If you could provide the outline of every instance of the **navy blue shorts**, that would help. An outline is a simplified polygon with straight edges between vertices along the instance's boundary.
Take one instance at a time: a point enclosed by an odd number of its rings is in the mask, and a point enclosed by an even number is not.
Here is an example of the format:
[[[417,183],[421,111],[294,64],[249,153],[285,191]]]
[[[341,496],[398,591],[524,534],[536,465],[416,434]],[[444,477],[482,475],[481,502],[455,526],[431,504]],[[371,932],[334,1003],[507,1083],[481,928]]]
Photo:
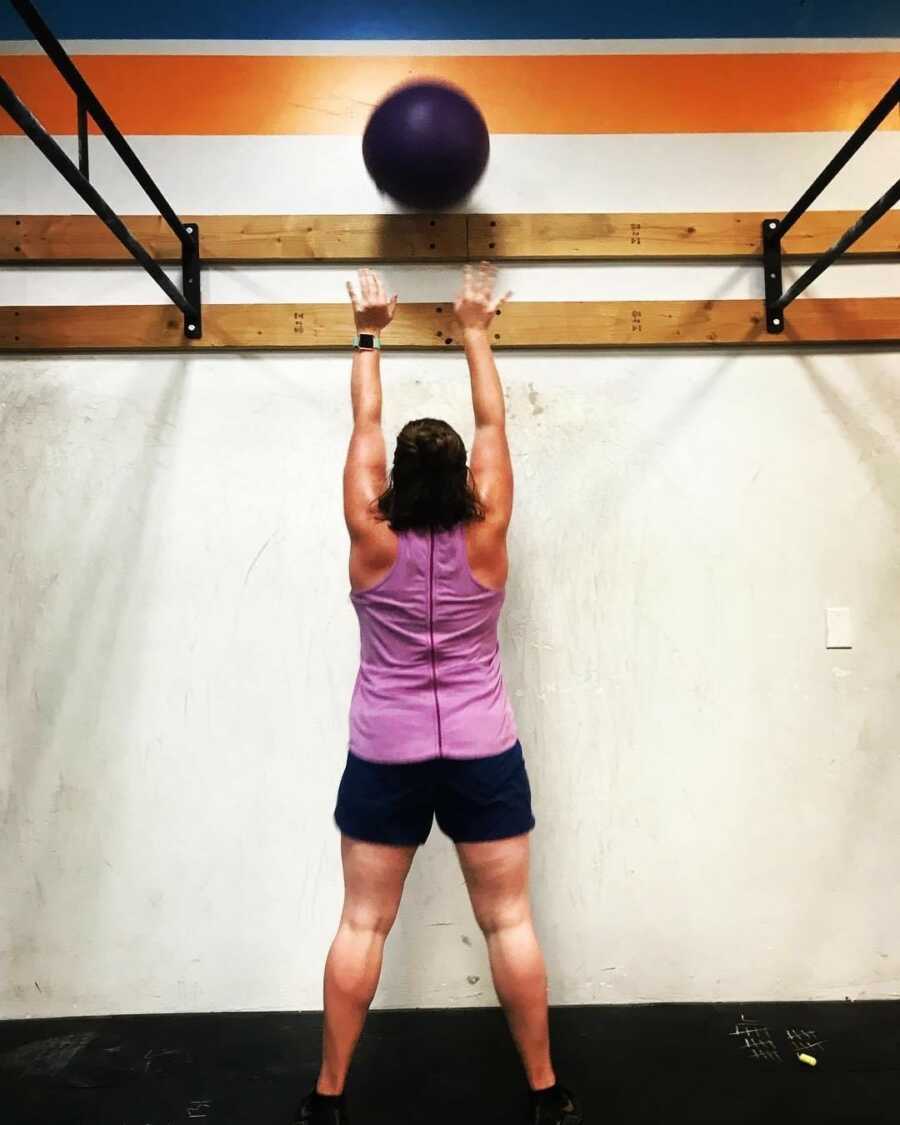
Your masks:
[[[349,752],[339,789],[335,817],[338,828],[349,837],[370,842],[397,845],[421,845],[428,839],[435,815],[440,829],[455,842],[483,842],[515,836],[528,832],[536,825],[532,810],[530,786],[521,745],[518,740],[511,748],[495,756],[473,759],[434,758],[422,762],[389,764],[371,762]]]

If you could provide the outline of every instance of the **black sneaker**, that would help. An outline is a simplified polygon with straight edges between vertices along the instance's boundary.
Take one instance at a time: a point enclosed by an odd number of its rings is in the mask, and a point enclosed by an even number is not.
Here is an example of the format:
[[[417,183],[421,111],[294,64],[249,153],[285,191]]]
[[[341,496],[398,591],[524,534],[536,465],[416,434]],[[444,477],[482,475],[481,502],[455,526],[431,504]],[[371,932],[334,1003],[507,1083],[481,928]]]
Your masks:
[[[349,1120],[347,1116],[342,1097],[326,1097],[319,1094],[314,1089],[303,1100],[295,1113],[292,1125],[349,1125]]]
[[[582,1125],[583,1117],[575,1096],[571,1091],[557,1083],[555,1086],[545,1091],[531,1092],[532,1106],[529,1125]]]

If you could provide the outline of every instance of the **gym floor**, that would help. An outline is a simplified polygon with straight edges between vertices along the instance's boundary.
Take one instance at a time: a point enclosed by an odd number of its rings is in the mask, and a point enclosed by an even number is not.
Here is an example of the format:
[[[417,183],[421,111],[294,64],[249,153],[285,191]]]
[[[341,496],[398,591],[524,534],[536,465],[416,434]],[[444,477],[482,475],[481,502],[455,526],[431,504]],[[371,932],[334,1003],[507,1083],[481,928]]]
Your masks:
[[[584,1101],[586,1125],[785,1121],[882,1125],[896,1121],[900,1099],[900,1001],[666,1004],[561,1008],[552,1010],[554,1049],[560,1079],[576,1089]],[[321,1014],[285,1013],[191,1014],[7,1021],[0,1023],[0,1121],[8,1125],[174,1125],[193,1122],[228,1125],[288,1125],[301,1094],[312,1084],[318,1060]],[[527,1102],[519,1065],[499,1009],[372,1012],[360,1043],[347,1096],[353,1125],[522,1125]],[[797,1060],[803,1044],[818,1061],[814,1068]]]

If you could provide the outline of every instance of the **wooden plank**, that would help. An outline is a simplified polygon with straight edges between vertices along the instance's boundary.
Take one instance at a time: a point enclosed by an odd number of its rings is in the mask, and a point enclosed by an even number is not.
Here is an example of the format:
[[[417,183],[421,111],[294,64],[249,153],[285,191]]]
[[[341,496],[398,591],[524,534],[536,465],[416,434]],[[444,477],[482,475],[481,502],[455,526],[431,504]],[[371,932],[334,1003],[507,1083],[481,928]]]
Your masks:
[[[469,215],[469,256],[495,260],[540,259],[678,259],[689,258],[730,259],[761,256],[761,223],[773,213],[705,213],[535,214]],[[783,240],[783,254],[787,257],[814,257],[831,246],[863,212],[817,211],[805,213]],[[892,210],[847,251],[848,256],[890,256],[900,254],[900,210]]]
[[[461,261],[468,257],[498,260],[736,259],[760,256],[760,225],[765,213],[672,213],[440,215],[186,216],[184,221],[200,224],[202,256],[205,262],[258,264],[297,262]],[[124,248],[95,216],[0,215],[0,263],[95,263],[132,261]],[[785,257],[812,257],[828,248],[859,216],[859,211],[808,211],[784,240]],[[179,262],[179,243],[160,216],[124,216],[126,224],[158,261]],[[850,249],[847,256],[895,256],[900,254],[900,210],[892,210]]]
[[[331,215],[183,216],[184,223],[199,223],[202,258],[208,262],[258,264],[317,261],[351,262],[464,260],[466,256],[466,216],[461,214],[404,214],[396,215]],[[30,264],[132,262],[131,255],[95,215],[8,215],[0,217],[0,262],[22,262]],[[180,262],[180,244],[164,219],[154,215],[123,216],[123,221],[154,258],[162,262]]]
[[[800,299],[789,307],[785,333],[775,337],[765,332],[760,301],[742,300],[615,302],[515,302],[506,306],[492,325],[492,343],[499,348],[547,347],[586,348],[662,346],[778,346],[900,342],[900,298]],[[350,308],[342,303],[327,304],[224,304],[204,307],[204,338],[197,341],[185,341],[181,314],[167,306],[33,306],[0,308],[0,352],[132,351],[198,351],[264,349],[348,348],[352,333]],[[460,344],[451,303],[402,305],[384,340],[387,349],[458,349]]]

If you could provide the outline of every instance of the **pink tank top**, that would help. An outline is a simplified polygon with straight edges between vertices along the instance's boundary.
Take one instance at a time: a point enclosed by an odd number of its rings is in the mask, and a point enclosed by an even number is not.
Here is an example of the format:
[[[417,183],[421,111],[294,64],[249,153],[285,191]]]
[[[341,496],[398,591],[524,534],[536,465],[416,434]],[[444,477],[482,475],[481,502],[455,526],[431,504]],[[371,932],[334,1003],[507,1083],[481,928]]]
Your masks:
[[[464,524],[447,531],[412,530],[398,533],[398,554],[393,568],[377,586],[349,594],[360,624],[360,664],[351,700],[349,749],[355,755],[378,763],[405,763],[443,757],[459,759],[487,757],[508,750],[517,740],[516,723],[502,674],[497,627],[506,591],[488,589],[475,579],[468,564]]]

